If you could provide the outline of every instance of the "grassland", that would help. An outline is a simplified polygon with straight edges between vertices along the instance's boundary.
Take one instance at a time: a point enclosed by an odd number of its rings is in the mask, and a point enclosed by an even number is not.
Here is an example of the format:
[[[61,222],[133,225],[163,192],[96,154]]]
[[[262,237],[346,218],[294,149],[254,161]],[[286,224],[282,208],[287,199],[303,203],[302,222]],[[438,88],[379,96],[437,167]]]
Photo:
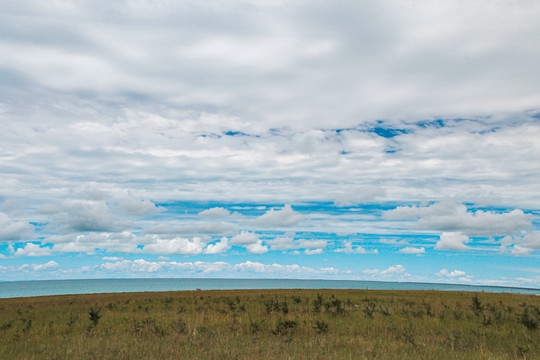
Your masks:
[[[452,292],[348,290],[241,290],[235,291],[209,291],[99,294],[38,297],[0,300],[0,359],[509,359],[540,359],[540,297],[528,295]]]

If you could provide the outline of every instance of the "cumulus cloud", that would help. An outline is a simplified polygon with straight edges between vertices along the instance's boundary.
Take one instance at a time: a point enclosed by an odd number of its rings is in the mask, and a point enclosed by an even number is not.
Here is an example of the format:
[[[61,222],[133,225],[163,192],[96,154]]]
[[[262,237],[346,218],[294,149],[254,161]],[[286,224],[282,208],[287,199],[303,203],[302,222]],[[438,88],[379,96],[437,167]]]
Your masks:
[[[152,237],[152,243],[144,246],[143,251],[147,253],[163,255],[181,254],[188,255],[197,255],[202,253],[204,245],[200,238],[196,237],[190,240],[185,238],[162,239],[158,237]]]
[[[511,250],[512,254],[519,256],[529,255],[533,250],[533,249],[525,247],[518,245],[514,245]]]
[[[467,250],[469,247],[464,243],[470,242],[468,236],[458,232],[445,232],[440,235],[440,240],[436,243],[435,248],[437,250],[443,250],[460,251]]]
[[[24,247],[23,248],[19,248],[15,251],[14,255],[15,257],[24,256],[30,256],[35,257],[44,256],[48,256],[52,255],[51,249],[48,247],[40,247],[40,245],[31,243],[26,243]]]
[[[371,250],[367,250],[363,247],[359,245],[355,246],[354,247],[352,241],[345,241],[343,244],[344,248],[340,248],[333,250],[336,252],[342,252],[348,254],[377,254],[379,253],[377,249]]]
[[[129,194],[129,195],[121,199],[118,204],[118,208],[123,212],[129,215],[140,216],[146,216],[156,214],[163,210],[147,199],[143,200],[136,199],[133,195]]]
[[[272,250],[280,250],[303,249],[326,248],[329,242],[325,240],[316,240],[296,239],[296,240],[292,237],[288,237],[278,237],[274,239],[265,241],[270,246]]]
[[[215,207],[199,212],[199,216],[211,218],[223,218],[227,217],[231,214],[230,213],[227,209],[220,207]]]
[[[370,202],[375,200],[386,195],[386,190],[383,188],[375,186],[362,186],[364,187],[359,187],[346,192],[340,193],[335,196],[334,203],[338,206],[344,207],[353,205],[365,202]]]
[[[113,253],[132,253],[139,252],[138,245],[147,243],[147,239],[141,238],[130,232],[112,233],[99,233],[91,232],[84,234],[71,234],[49,237],[46,241],[53,243],[52,251],[59,252],[82,252],[92,254],[98,249],[106,250]]]
[[[19,221],[13,221],[4,213],[0,212],[0,241],[9,241],[28,240],[32,235],[32,229],[31,225],[25,222]]]
[[[317,249],[306,249],[304,252],[304,254],[309,255],[313,255],[322,254],[323,250],[324,249],[319,248]]]
[[[466,273],[464,271],[458,270],[448,271],[447,269],[443,268],[442,270],[435,274],[440,277],[460,277],[466,276]]]
[[[246,261],[246,262],[241,263],[234,266],[235,270],[243,272],[249,272],[286,275],[289,274],[300,274],[304,275],[325,274],[336,273],[339,271],[336,269],[331,267],[327,268],[322,268],[318,269],[297,265],[299,264],[286,265],[274,263],[275,264],[265,264],[257,262]]]
[[[365,274],[374,275],[379,275],[385,277],[397,275],[407,275],[406,270],[404,266],[399,264],[397,265],[393,265],[388,268],[384,270],[374,269],[367,269],[363,271]]]
[[[50,204],[42,206],[39,210],[41,213],[49,215],[54,223],[59,225],[62,232],[84,232],[89,231],[104,232],[108,232],[121,230],[130,225],[130,223],[116,218],[111,214],[105,201],[98,201],[71,199],[63,201],[59,204]]]
[[[103,257],[102,260],[111,261],[120,261],[124,259],[120,257],[119,257]]]
[[[510,250],[512,254],[519,256],[525,256],[530,254],[536,250],[540,250],[540,232],[536,231],[531,231],[522,236],[506,236],[498,241],[501,244],[500,249],[500,253],[504,253]]]
[[[243,276],[256,274],[263,277],[267,275],[271,277],[288,277],[292,275],[302,277],[309,277],[321,275],[338,274],[340,271],[332,267],[318,268],[320,269],[303,266],[296,264],[285,265],[276,263],[272,264],[265,264],[258,262],[247,261],[235,264],[224,262],[206,262],[200,261],[183,263],[172,261],[150,261],[143,259],[135,260],[123,260],[115,262],[108,262],[96,266],[95,269],[103,271],[126,274],[156,273],[165,271],[168,275],[172,272],[178,272],[182,274],[219,274],[227,276]]]
[[[233,237],[232,238],[230,242],[233,245],[248,245],[257,243],[259,240],[259,238],[257,234],[246,231],[241,231],[241,232]]]
[[[304,219],[304,216],[297,212],[293,210],[290,205],[285,205],[282,209],[278,210],[271,209],[267,212],[261,216],[255,219],[254,223],[259,226],[266,227],[288,227],[296,224],[300,222]]]
[[[217,254],[222,253],[230,248],[229,242],[227,238],[222,236],[221,240],[213,244],[208,244],[204,252],[207,254]]]
[[[425,252],[425,248],[423,247],[418,248],[412,247],[407,247],[399,249],[399,252],[405,254],[417,254],[417,255],[426,253]]]
[[[27,270],[38,271],[55,269],[59,268],[59,264],[52,260],[48,262],[43,264],[25,264],[19,267],[18,270],[27,271]]]
[[[469,211],[465,205],[457,204],[450,200],[445,200],[427,207],[409,206],[399,207],[395,209],[384,212],[384,218],[390,220],[398,220],[413,219],[417,220],[415,227],[421,229],[429,229],[450,232],[460,232],[472,236],[501,236],[518,234],[521,230],[526,229],[531,227],[531,216],[526,214],[521,210],[517,209],[507,212],[498,213],[498,212],[478,210],[474,211]]]
[[[236,231],[236,227],[228,223],[218,222],[194,222],[194,223],[182,226],[178,226],[165,223],[154,226],[149,226],[142,231],[147,234],[177,234],[190,235],[213,234],[231,235]]]
[[[254,254],[262,254],[268,252],[268,247],[264,245],[263,245],[261,240],[259,240],[256,242],[251,244],[245,245],[246,248],[249,253]]]
[[[520,239],[518,239],[518,243],[523,246],[532,249],[540,250],[540,231],[532,231],[530,232],[529,232]]]

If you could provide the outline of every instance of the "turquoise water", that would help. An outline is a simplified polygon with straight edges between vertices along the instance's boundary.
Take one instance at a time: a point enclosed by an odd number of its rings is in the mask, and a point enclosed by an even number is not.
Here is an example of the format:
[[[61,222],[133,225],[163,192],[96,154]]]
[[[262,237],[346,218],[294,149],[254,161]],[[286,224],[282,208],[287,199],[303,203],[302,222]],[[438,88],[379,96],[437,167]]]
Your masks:
[[[444,284],[359,281],[335,280],[309,280],[275,279],[194,279],[163,278],[159,279],[99,279],[26,281],[0,282],[0,298],[22,297],[67,294],[110,293],[119,292],[145,292],[191,290],[250,289],[365,289],[390,290],[425,290],[487,292],[532,294],[540,295],[540,289],[533,289],[489,286],[479,286]]]

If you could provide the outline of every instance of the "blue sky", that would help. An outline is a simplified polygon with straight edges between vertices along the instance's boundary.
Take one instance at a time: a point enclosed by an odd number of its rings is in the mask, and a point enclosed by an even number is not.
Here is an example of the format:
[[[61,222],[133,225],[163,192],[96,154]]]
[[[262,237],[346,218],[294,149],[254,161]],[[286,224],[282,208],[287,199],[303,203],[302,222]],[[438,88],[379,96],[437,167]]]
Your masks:
[[[194,2],[190,1],[23,1],[0,3],[0,233],[0,280],[133,277],[217,277],[346,279],[435,282],[540,287],[540,69],[537,65],[540,54],[540,5],[533,2],[509,3],[450,1],[311,2],[267,1]]]

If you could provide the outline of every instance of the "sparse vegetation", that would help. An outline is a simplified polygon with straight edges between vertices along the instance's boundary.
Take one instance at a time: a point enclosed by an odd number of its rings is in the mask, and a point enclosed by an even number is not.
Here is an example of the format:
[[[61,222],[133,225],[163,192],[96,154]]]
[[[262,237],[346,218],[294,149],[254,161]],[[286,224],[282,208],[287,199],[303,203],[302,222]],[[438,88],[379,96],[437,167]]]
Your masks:
[[[532,359],[540,358],[540,297],[527,295],[449,292],[340,290],[234,290],[228,291],[209,291],[76,295],[10,299],[0,299],[0,359],[63,359],[86,358],[113,359],[181,358],[214,359],[307,359]]]

